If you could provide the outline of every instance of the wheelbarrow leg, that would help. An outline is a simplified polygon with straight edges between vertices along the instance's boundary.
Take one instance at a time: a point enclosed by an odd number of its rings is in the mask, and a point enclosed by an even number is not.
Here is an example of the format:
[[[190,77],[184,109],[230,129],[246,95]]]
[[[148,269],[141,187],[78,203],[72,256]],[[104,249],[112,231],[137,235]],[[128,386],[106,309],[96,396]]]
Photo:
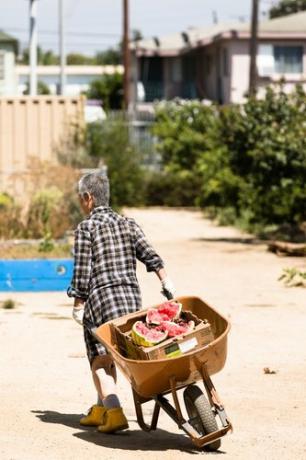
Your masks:
[[[147,432],[154,430],[156,430],[158,420],[160,411],[160,406],[155,400],[155,403],[152,417],[150,426],[144,420],[142,405],[143,403],[149,401],[150,399],[146,400],[142,398],[133,390],[132,388],[134,401],[137,420],[138,423],[141,429]]]
[[[232,432],[232,426],[228,418],[223,405],[216,390],[210,377],[207,371],[205,364],[203,364],[202,369],[202,375],[204,386],[206,390],[211,406],[214,407],[219,417],[223,427],[228,427],[229,425]]]

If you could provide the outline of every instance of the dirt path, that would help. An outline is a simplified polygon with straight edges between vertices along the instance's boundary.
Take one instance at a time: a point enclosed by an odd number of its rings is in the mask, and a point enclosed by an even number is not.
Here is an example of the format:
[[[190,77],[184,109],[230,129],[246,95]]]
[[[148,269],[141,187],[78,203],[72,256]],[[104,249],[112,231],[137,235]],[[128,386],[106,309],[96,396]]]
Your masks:
[[[178,295],[198,295],[230,318],[232,325],[229,341],[229,353],[225,369],[213,378],[235,428],[235,432],[222,441],[222,457],[228,459],[242,459],[297,460],[306,458],[306,321],[306,291],[301,288],[285,288],[277,279],[283,267],[302,264],[301,260],[280,258],[267,252],[262,245],[250,244],[248,238],[234,229],[214,226],[197,212],[153,209],[149,210],[129,210],[128,214],[136,218],[167,263],[168,272],[176,283]],[[194,450],[191,443],[166,415],[161,417],[159,430],[151,435],[142,432],[136,423],[130,388],[122,376],[119,380],[120,393],[130,424],[130,430],[122,434],[109,436],[97,434],[94,429],[82,429],[78,422],[81,413],[94,402],[95,394],[91,384],[82,339],[82,331],[70,318],[70,302],[63,293],[49,294],[19,294],[9,296],[2,293],[0,299],[13,298],[20,303],[15,310],[0,310],[0,397],[1,403],[0,434],[0,460],[85,460],[94,458],[111,459],[184,459],[198,455],[214,456]],[[155,304],[161,300],[158,281],[139,266],[139,276],[145,305]],[[278,372],[273,375],[264,375],[264,366]]]

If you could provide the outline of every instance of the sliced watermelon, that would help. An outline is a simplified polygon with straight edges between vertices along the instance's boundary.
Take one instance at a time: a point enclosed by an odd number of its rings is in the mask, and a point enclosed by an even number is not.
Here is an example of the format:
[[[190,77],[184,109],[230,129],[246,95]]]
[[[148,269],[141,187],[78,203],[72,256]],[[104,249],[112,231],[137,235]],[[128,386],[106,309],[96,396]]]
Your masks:
[[[157,332],[158,331],[167,331],[168,333],[168,337],[175,337],[182,334],[190,332],[195,328],[195,324],[192,320],[187,323],[182,321],[178,323],[177,323],[170,321],[162,321],[160,325],[156,327]]]
[[[145,323],[141,321],[136,321],[132,328],[132,339],[135,344],[146,347],[150,347],[158,344],[167,338],[168,334],[167,330],[161,331],[163,330],[156,330],[156,328],[149,328]]]
[[[150,308],[147,313],[146,320],[147,324],[152,324],[159,325],[163,321],[173,321],[179,319],[182,308],[182,304],[178,302],[173,301],[169,301],[162,304],[156,308]]]

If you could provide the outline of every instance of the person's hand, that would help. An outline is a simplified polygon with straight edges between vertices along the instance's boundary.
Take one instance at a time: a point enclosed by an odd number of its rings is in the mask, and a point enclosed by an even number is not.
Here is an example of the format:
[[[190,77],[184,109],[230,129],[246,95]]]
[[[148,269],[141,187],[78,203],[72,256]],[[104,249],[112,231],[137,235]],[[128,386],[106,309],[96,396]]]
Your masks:
[[[168,277],[167,277],[161,280],[162,287],[162,289],[161,293],[169,300],[173,299],[175,295],[175,289],[173,284],[170,278]]]
[[[72,316],[75,321],[80,325],[84,324],[83,323],[84,309],[84,305],[82,306],[74,306],[72,312]]]

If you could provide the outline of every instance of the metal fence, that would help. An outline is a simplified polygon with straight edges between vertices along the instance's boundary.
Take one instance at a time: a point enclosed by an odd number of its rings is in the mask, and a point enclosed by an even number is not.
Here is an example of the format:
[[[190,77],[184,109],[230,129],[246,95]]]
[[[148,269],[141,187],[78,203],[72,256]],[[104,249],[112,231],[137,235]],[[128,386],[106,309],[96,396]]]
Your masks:
[[[39,96],[35,97],[27,96],[21,97],[4,97],[0,98],[0,190],[4,188],[13,174],[23,173],[27,171],[33,158],[42,161],[56,162],[56,148],[58,144],[65,136],[69,134],[71,127],[76,124],[82,124],[84,117],[84,102],[83,98],[78,98],[54,96]]]
[[[129,140],[137,149],[141,154],[144,166],[153,169],[159,169],[160,165],[160,156],[156,149],[156,143],[157,141],[152,131],[152,127],[155,120],[155,115],[153,110],[142,110],[131,113],[125,113],[121,111],[113,111],[109,113],[107,117],[109,122],[115,123],[119,120],[124,121],[128,127],[129,131]]]

